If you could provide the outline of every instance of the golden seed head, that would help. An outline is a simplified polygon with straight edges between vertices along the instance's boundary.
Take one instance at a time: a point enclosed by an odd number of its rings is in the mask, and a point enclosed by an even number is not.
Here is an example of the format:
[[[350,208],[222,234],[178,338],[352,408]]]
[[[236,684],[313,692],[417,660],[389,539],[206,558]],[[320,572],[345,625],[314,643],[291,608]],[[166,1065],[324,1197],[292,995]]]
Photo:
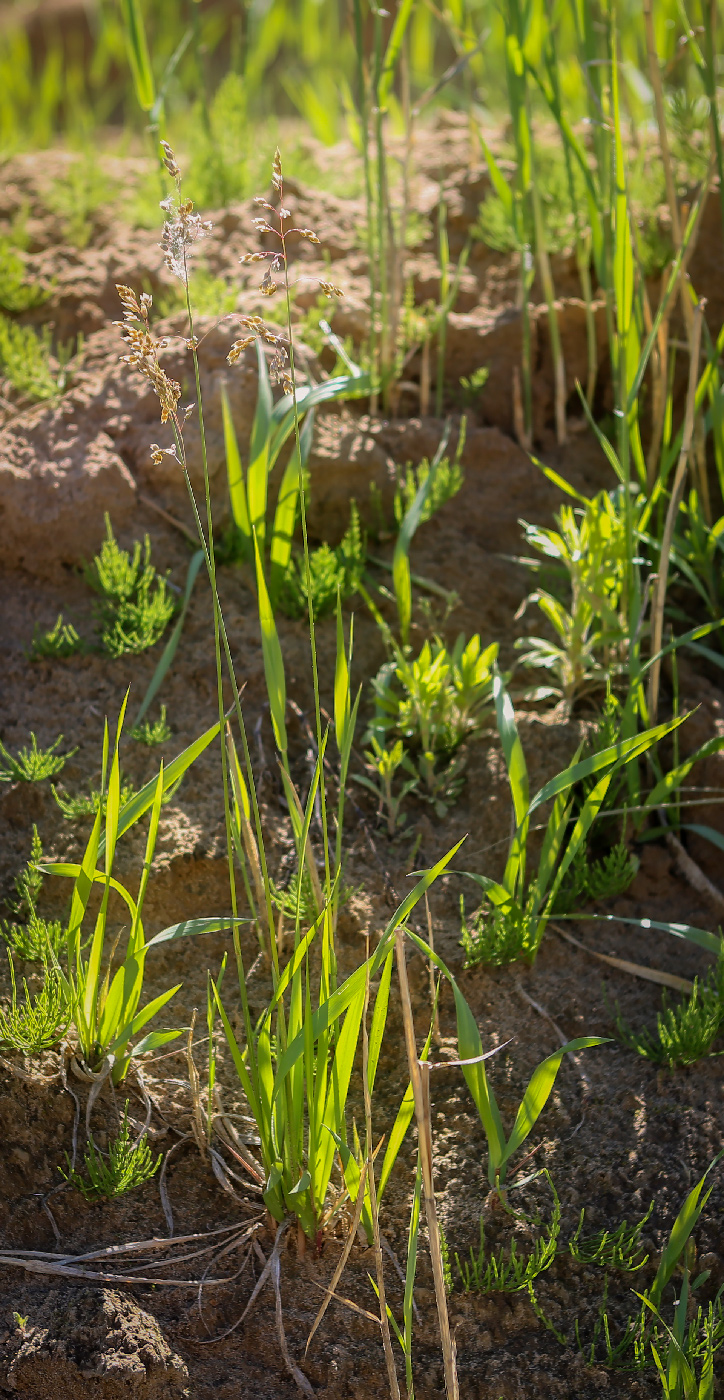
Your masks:
[[[175,180],[179,180],[181,176],[180,169],[176,162],[173,150],[168,142],[163,139],[160,143],[163,153],[163,163],[168,172]]]
[[[336,297],[342,297],[344,294],[341,288],[329,282],[323,281],[319,281],[319,287],[328,299],[332,299]]]
[[[282,187],[282,167],[281,154],[278,146],[274,156],[272,172],[272,185],[277,193],[281,195]]]
[[[300,236],[313,244],[320,244],[321,240],[312,229],[300,229],[294,230]]]

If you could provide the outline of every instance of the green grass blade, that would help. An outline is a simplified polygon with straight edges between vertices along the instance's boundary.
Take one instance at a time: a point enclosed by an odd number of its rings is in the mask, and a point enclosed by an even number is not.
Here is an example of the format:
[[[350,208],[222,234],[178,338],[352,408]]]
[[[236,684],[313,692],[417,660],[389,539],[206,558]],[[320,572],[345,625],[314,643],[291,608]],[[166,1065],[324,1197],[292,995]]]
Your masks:
[[[254,543],[259,614],[261,633],[263,662],[272,723],[276,742],[285,768],[287,764],[287,738],[285,722],[286,697],[285,673],[282,653],[272,608],[265,580],[261,555],[258,540],[255,534]]]
[[[721,1159],[724,1153],[720,1151],[711,1163],[699,1181],[689,1193],[675,1221],[663,1252],[654,1281],[648,1293],[648,1298],[652,1306],[658,1308],[664,1289],[672,1276],[689,1238],[713,1189],[712,1185],[701,1198],[708,1175]]]
[[[561,1047],[538,1066],[531,1077],[522,1102],[518,1110],[513,1130],[502,1155],[501,1170],[526,1139],[537,1121],[550,1096],[564,1055],[607,1043],[606,1038],[596,1037],[582,1037],[573,1040]]]
[[[141,8],[140,0],[121,0],[121,7],[127,52],[138,104],[144,112],[150,112],[155,103],[155,86]]]
[[[235,526],[241,535],[250,556],[252,548],[252,531],[247,493],[241,457],[226,389],[222,384],[221,393],[222,415],[227,479],[230,503]]]
[[[314,416],[311,412],[305,419],[300,432],[300,453],[295,444],[281,481],[275,512],[270,551],[270,591],[272,600],[276,601],[290,562],[299,501],[300,457],[302,470],[306,467],[313,439]]]
[[[173,662],[182,633],[193,589],[200,567],[204,560],[204,554],[201,549],[194,553],[189,563],[185,588],[180,611],[171,634],[165,645],[141,705],[132,724],[134,728],[140,724],[159,690]]]
[[[368,1082],[371,1095],[373,1091],[387,1017],[391,980],[394,950],[390,950],[385,960],[376,998],[370,1031],[368,1061]]]
[[[220,727],[218,721],[177,756],[164,770],[163,788],[165,793],[180,779],[199,756],[218,735]],[[153,778],[121,808],[118,821],[117,837],[119,838],[145,814],[153,804],[156,791],[157,779]],[[105,847],[105,839],[101,836],[98,854],[102,854]]]
[[[255,532],[259,546],[263,552],[265,539],[268,478],[271,465],[269,453],[273,401],[268,369],[263,342],[257,337],[258,385],[257,400],[251,435],[250,458],[247,475],[248,512],[251,534]]]

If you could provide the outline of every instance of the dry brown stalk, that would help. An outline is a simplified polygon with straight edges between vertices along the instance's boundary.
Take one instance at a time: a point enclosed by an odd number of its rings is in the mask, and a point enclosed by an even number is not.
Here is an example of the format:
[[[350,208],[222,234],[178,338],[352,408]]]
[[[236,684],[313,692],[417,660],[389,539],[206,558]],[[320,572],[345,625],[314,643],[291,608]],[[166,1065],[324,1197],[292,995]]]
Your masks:
[[[434,1187],[432,1140],[429,1095],[429,1065],[418,1060],[413,1015],[406,967],[404,933],[399,927],[396,932],[396,955],[408,1064],[413,1090],[421,1163],[430,1252],[434,1281],[443,1357],[446,1393],[449,1400],[459,1400],[459,1393],[454,1344],[450,1330]]]
[[[336,1289],[345,1267],[355,1239],[363,1208],[368,1167],[368,1160],[363,1163],[359,1182],[358,1193],[351,1225],[344,1248],[336,1267],[331,1281],[326,1291],[326,1296],[315,1319],[307,1340],[305,1351],[306,1355],[314,1335],[322,1321],[330,1303],[336,1296]]]

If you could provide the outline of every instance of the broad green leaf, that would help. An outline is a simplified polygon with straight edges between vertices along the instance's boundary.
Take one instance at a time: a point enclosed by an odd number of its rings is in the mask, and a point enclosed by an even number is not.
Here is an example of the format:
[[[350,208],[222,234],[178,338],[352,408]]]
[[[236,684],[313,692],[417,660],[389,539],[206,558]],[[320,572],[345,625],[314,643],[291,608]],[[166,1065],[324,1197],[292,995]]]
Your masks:
[[[257,336],[258,387],[256,407],[252,428],[250,448],[250,458],[247,475],[247,489],[248,511],[251,533],[256,535],[259,547],[263,553],[265,538],[268,477],[270,468],[269,451],[273,402],[265,351],[264,342]]]
[[[527,814],[529,818],[539,806],[571,787],[583,778],[600,771],[608,765],[620,765],[644,753],[655,744],[679,727],[688,717],[687,713],[611,746],[588,758],[574,763],[543,786],[531,801]]]
[[[580,920],[614,923],[622,923],[648,931],[652,930],[663,931],[695,944],[716,956],[721,952],[722,942],[721,936],[689,925],[655,920],[646,917],[638,918],[610,914],[604,915],[580,913],[572,915],[557,915],[558,919],[574,918]]]
[[[216,932],[232,932],[235,926],[249,922],[249,918],[241,917],[203,917],[194,919],[189,919],[167,927],[149,939],[145,946],[147,951],[155,946],[187,937]]]
[[[538,1066],[532,1076],[517,1114],[513,1130],[503,1152],[500,1165],[502,1170],[512,1156],[527,1138],[548,1100],[564,1055],[606,1043],[606,1038],[596,1037],[580,1037],[561,1047]],[[501,1177],[505,1174],[501,1169]]]
[[[667,801],[671,795],[682,783],[696,762],[704,759],[724,749],[724,736],[720,735],[706,742],[685,760],[667,773],[655,786],[644,802],[644,808],[652,809]]]
[[[721,1150],[711,1163],[699,1181],[689,1193],[674,1223],[667,1243],[663,1251],[654,1282],[648,1292],[648,1297],[653,1307],[659,1307],[664,1289],[674,1271],[689,1238],[713,1189],[713,1185],[702,1197],[702,1192],[708,1175],[719,1162],[724,1154]]]
[[[164,794],[176,783],[219,733],[220,726],[217,722],[176,757],[164,770]],[[153,804],[156,793],[157,778],[153,778],[120,809],[117,836],[119,838],[146,813]],[[105,848],[105,839],[101,836],[97,854],[102,854]]]
[[[447,421],[442,437],[432,461],[426,479],[419,487],[413,500],[402,521],[394,549],[392,571],[402,641],[404,646],[409,638],[412,602],[411,577],[409,555],[412,539],[420,523],[423,511],[438,468],[446,450],[450,434],[450,423]]]
[[[222,384],[221,395],[223,430],[228,488],[233,520],[251,553],[252,533],[243,467],[226,388]]]
[[[136,1014],[128,1024],[120,1029],[117,1038],[109,1047],[109,1053],[115,1054],[154,1016],[174,997],[183,984],[177,984],[155,998]]]
[[[375,1002],[370,1032],[368,1058],[368,1080],[370,1096],[373,1092],[377,1069],[386,1023],[391,981],[394,950],[391,949],[385,960]]]
[[[155,87],[142,13],[140,0],[121,0],[125,42],[137,100],[143,112],[150,112],[155,103]]]

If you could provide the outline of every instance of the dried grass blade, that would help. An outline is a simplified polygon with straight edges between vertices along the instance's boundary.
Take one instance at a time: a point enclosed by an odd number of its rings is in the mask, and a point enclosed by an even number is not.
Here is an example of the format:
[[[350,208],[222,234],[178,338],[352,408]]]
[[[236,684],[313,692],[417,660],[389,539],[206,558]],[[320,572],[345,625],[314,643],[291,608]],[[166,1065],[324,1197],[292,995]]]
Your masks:
[[[600,953],[588,947],[570,934],[551,923],[550,927],[562,938],[567,942],[577,947],[591,956],[617,969],[651,982],[685,993],[691,993],[694,985],[688,980],[660,970],[633,963],[615,956]]]
[[[336,1267],[331,1281],[327,1290],[327,1295],[315,1319],[309,1334],[305,1348],[306,1355],[314,1335],[323,1319],[329,1304],[336,1295],[335,1290],[345,1268],[359,1225],[365,1197],[365,1187],[368,1164],[366,1160],[362,1168],[352,1224],[342,1253]]]

